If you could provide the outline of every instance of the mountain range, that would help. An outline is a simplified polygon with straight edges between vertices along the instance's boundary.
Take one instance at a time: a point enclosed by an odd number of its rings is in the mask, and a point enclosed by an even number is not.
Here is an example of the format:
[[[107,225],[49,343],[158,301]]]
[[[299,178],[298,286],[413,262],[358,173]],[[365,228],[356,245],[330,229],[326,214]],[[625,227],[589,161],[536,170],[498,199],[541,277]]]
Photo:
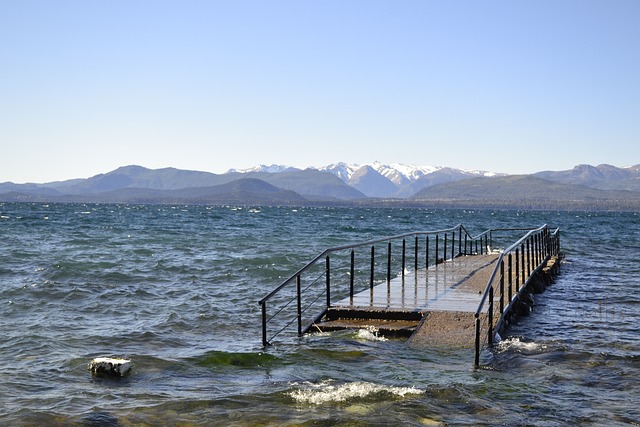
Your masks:
[[[39,184],[0,183],[0,201],[11,202],[152,203],[275,205],[368,205],[484,207],[625,210],[640,211],[640,165],[621,168],[609,165],[579,165],[570,170],[560,171],[543,171],[528,175],[509,175],[477,170],[464,170],[447,167],[415,166],[396,164],[389,165],[376,162],[362,165],[339,163],[317,168],[300,169],[283,165],[263,165],[243,170],[232,169],[222,174],[171,168],[153,169],[132,165],[84,179],[76,179]]]

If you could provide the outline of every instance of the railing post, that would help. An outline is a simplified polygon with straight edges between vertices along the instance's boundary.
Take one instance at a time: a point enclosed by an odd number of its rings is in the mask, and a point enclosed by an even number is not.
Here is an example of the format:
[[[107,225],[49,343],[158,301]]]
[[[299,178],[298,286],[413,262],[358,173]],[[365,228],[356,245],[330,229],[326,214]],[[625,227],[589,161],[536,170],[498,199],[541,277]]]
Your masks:
[[[389,283],[391,279],[391,243],[389,240],[388,244],[387,263],[387,283]]]
[[[452,261],[455,257],[454,255],[455,249],[455,231],[452,232],[451,250],[451,257]]]
[[[425,269],[428,269],[429,251],[429,235],[426,235],[426,241],[425,260]]]
[[[542,257],[543,247],[543,230],[538,233],[537,245],[538,259],[538,265],[542,262],[543,256]]]
[[[402,273],[401,273],[403,280],[405,276],[406,254],[406,239],[403,238],[402,245]]]
[[[505,260],[501,259],[500,266],[500,314],[504,314],[504,282],[505,284],[504,275],[504,261]]]
[[[443,262],[447,261],[446,260],[447,252],[447,240],[448,236],[446,232],[444,235],[443,253]]]
[[[513,297],[512,286],[513,282],[512,271],[512,255],[511,251],[508,255],[508,297],[509,305],[511,302]]]
[[[414,255],[414,271],[417,272],[418,268],[418,256],[419,250],[418,252],[419,243],[419,239],[417,235],[415,236]]]
[[[467,245],[468,237],[466,233],[465,232],[464,241],[464,254],[466,257],[467,253]]]
[[[328,308],[331,304],[330,291],[330,258],[328,254],[326,257],[326,299],[327,306]]]
[[[350,298],[353,299],[354,295],[354,285],[355,265],[355,254],[353,249],[351,250],[350,269]]]
[[[438,258],[439,244],[438,239],[439,241],[439,236],[440,235],[436,234],[435,243],[435,263],[436,267],[438,263]]]
[[[494,298],[493,283],[489,288],[489,295],[488,318],[488,341],[489,345],[493,345],[493,310]]]
[[[515,285],[516,285],[515,289],[516,293],[519,292],[519,279],[520,275],[519,264],[519,248],[516,247],[515,256]]]
[[[527,279],[530,277],[531,273],[531,247],[530,238],[526,240],[527,252]]]
[[[262,320],[262,339],[263,347],[267,347],[269,344],[267,338],[267,329],[266,308],[266,302],[262,302],[261,304]]]
[[[525,254],[525,245],[523,242],[521,245],[521,272],[520,283],[521,287],[526,282],[525,269],[526,271]]]
[[[300,275],[297,275],[296,278],[297,305],[297,314],[298,332],[298,336],[302,336],[302,317],[301,290],[301,279]]]
[[[550,237],[550,232],[548,228],[545,228],[545,259],[547,256],[551,256],[551,249],[550,242],[551,244]]]
[[[374,279],[375,259],[375,247],[373,244],[371,247],[370,273],[370,288],[373,289],[374,285]]]
[[[476,312],[475,319],[475,353],[474,364],[477,369],[479,367],[480,347],[480,320]]]
[[[462,225],[460,225],[459,228],[458,254],[461,255],[462,255]]]

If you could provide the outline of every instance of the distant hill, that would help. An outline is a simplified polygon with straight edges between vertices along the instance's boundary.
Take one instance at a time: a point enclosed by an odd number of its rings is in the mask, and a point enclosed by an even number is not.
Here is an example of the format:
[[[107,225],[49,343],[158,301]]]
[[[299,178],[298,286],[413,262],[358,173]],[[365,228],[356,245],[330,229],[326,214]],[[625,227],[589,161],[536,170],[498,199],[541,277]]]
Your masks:
[[[122,167],[110,172],[93,176],[86,179],[57,182],[43,185],[48,188],[53,189],[62,194],[88,194],[130,188],[145,188],[159,190],[167,190],[220,185],[237,178],[229,175],[218,175],[207,172],[191,171],[172,168],[167,168],[152,170],[140,166],[132,165]]]
[[[586,165],[582,164],[577,166],[570,170],[554,172],[552,171],[544,171],[533,174],[534,176],[552,181],[570,184],[578,184],[605,190],[621,190],[640,191],[640,165],[636,165],[628,168],[619,168],[611,165],[603,164],[596,166]]]
[[[238,193],[230,186],[223,185],[250,178],[259,180],[279,189],[297,193],[299,198],[305,199],[302,194],[311,199],[332,201],[367,197],[332,174],[313,169],[303,170],[291,169],[281,173],[255,172],[245,173],[231,172],[219,175],[207,172],[190,171],[168,168],[152,170],[136,165],[122,167],[110,172],[83,179],[41,184],[22,184],[0,183],[0,200],[10,201],[18,199],[26,201],[91,200],[107,201],[108,200],[121,201],[135,196],[136,200],[164,200],[168,197],[174,200],[188,200],[196,197],[193,188],[211,188],[217,186],[224,191],[216,196],[220,201],[226,197],[230,202],[238,203]],[[255,193],[252,197],[248,197],[242,202],[251,203],[256,199]],[[256,193],[269,193],[263,186]],[[160,193],[174,189],[177,193]]]
[[[172,204],[240,204],[263,205],[298,205],[307,203],[306,199],[295,192],[279,188],[255,178],[241,178],[231,182],[215,186],[201,187],[194,187],[185,189],[167,190],[133,187],[122,188],[101,192],[59,195],[52,199],[49,195],[31,195],[13,192],[0,195],[3,200],[8,201],[62,202],[93,203]]]
[[[640,206],[640,192],[621,190],[602,190],[576,184],[568,184],[552,181],[529,175],[515,175],[502,177],[484,177],[462,180],[440,184],[425,188],[414,195],[412,199],[417,201],[475,206],[479,205],[496,207],[505,206],[528,208],[564,208],[587,209],[593,208],[602,209],[635,209]]]
[[[244,175],[261,179],[278,187],[294,191],[306,197],[309,196],[316,198],[344,199],[345,200],[361,198],[366,198],[365,194],[350,186],[339,178],[332,174],[314,169],[307,169],[303,170],[289,170],[279,173],[251,172]]]
[[[284,205],[425,206],[471,206],[533,208],[628,210],[640,211],[640,165],[621,169],[610,165],[579,165],[568,171],[544,171],[529,175],[507,175],[481,171],[468,171],[444,167],[411,167],[404,165],[386,165],[379,163],[358,166],[340,163],[319,169],[311,168],[303,170],[282,165],[261,166],[244,171],[232,171],[222,174],[166,168],[153,170],[134,165],[126,166],[88,178],[39,184],[0,183],[0,201],[46,202],[145,203]]]

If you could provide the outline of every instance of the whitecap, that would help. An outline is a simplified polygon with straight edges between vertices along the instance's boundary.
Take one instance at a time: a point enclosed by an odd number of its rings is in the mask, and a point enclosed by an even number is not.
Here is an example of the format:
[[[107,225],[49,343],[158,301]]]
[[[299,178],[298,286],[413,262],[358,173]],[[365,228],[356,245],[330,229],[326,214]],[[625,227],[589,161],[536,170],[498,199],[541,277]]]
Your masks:
[[[357,339],[365,340],[370,341],[388,341],[384,336],[379,335],[379,329],[373,326],[369,326],[358,330],[355,335]]]
[[[529,342],[523,341],[518,337],[511,337],[503,340],[498,343],[497,348],[499,352],[511,350],[521,352],[534,353],[538,353],[543,351],[548,347],[544,344],[530,341]]]
[[[312,383],[305,383],[288,394],[298,403],[306,403],[318,405],[327,403],[344,402],[356,398],[364,398],[371,395],[381,393],[386,393],[400,397],[404,397],[408,395],[425,393],[423,391],[414,387],[402,387],[390,386],[359,381],[334,385],[332,381],[324,381],[316,384]]]

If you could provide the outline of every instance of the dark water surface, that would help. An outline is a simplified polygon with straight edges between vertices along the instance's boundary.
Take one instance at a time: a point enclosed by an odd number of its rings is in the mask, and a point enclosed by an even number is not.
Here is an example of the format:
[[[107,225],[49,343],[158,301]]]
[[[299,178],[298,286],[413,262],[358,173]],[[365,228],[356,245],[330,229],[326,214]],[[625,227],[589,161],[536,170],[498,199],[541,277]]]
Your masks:
[[[353,426],[376,425],[640,425],[640,224],[638,215],[627,213],[539,212],[337,208],[238,208],[230,207],[40,204],[4,204],[0,204],[0,425],[89,425],[112,426],[176,425],[344,425]],[[513,325],[504,341],[484,354],[484,368],[473,370],[471,350],[413,348],[398,340],[384,340],[365,332],[337,333],[285,340],[265,351],[261,348],[259,299],[325,248],[400,233],[453,226],[461,222],[474,234],[490,227],[560,226],[566,261],[554,285],[537,297],[533,314]],[[133,373],[119,380],[92,378],[86,366],[97,356],[120,356],[133,359]]]

